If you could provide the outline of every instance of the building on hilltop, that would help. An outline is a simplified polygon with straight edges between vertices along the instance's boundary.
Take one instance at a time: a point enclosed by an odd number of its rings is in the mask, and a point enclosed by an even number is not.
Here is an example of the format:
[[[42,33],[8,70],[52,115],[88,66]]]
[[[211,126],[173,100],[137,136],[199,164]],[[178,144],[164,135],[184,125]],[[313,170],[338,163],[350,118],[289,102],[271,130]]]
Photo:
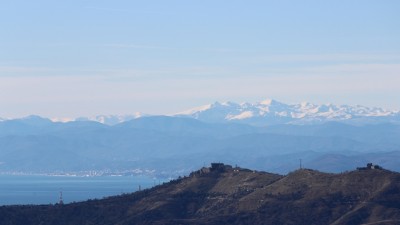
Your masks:
[[[211,172],[216,171],[222,172],[224,171],[231,170],[232,168],[232,166],[230,165],[226,165],[223,163],[211,163],[211,167],[210,170]]]
[[[367,166],[365,167],[357,167],[357,170],[368,170],[377,169],[382,170],[383,168],[381,166],[372,164],[373,163],[367,163]]]
[[[226,165],[223,163],[211,163],[211,167],[204,167],[197,171],[191,173],[190,176],[194,176],[198,175],[207,174],[213,172],[220,172],[233,171],[233,167],[230,165]],[[239,170],[238,168],[235,169]]]

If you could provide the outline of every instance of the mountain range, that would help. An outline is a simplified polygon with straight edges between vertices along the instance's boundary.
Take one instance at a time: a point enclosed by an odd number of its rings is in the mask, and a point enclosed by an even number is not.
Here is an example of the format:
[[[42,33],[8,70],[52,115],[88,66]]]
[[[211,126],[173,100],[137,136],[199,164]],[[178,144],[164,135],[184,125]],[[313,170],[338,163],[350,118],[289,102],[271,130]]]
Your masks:
[[[354,106],[346,105],[323,104],[321,105],[305,102],[297,104],[287,104],[274,100],[268,99],[263,101],[255,103],[242,103],[226,102],[222,103],[218,102],[194,108],[170,115],[176,117],[182,117],[193,118],[202,121],[212,123],[222,123],[231,122],[248,124],[256,126],[261,126],[281,124],[319,124],[332,121],[338,121],[356,125],[362,124],[391,123],[400,123],[400,111],[388,110],[376,107],[367,107],[359,105]],[[88,120],[100,122],[105,124],[112,125],[148,115],[137,113],[135,115],[117,116],[112,115],[104,116],[98,116],[87,118],[78,118],[81,120]]]
[[[320,124],[333,121],[356,125],[386,123],[395,123],[400,124],[400,110],[388,110],[376,107],[367,107],[359,105],[352,106],[348,105],[323,104],[321,105],[305,102],[297,104],[287,104],[274,100],[268,99],[255,103],[251,103],[217,102],[176,113],[166,116],[191,118],[210,123],[241,123],[256,126],[261,126],[283,124],[297,124],[301,125],[308,124]],[[150,114],[138,113],[140,112],[128,115],[100,115],[89,117],[80,117],[73,119],[65,119],[55,118],[51,120],[54,122],[89,121],[93,121],[108,125],[114,125],[142,117],[155,116]],[[0,122],[8,120],[0,117]]]
[[[353,124],[366,124],[388,122],[400,122],[400,111],[391,111],[375,107],[368,107],[357,105],[356,106],[327,104],[319,105],[305,102],[298,104],[287,104],[273,100],[268,99],[257,103],[243,103],[239,104],[231,102],[219,103],[220,102],[199,107],[179,113],[174,116],[190,117],[207,122],[238,122],[258,126],[282,124],[312,124],[323,123],[333,121],[338,121]]]
[[[311,103],[285,104],[271,99],[254,104],[218,103],[211,104],[168,116],[154,116],[142,114],[136,114],[124,116],[99,116],[88,118],[78,118],[68,122],[59,122],[37,116],[33,116],[17,119],[0,119],[0,173],[69,173],[90,174],[94,171],[98,174],[129,174],[146,171],[154,176],[177,176],[212,161],[221,161],[242,166],[284,174],[298,168],[299,159],[310,168],[328,172],[341,172],[351,169],[357,164],[373,162],[395,171],[400,171],[400,166],[397,160],[400,156],[400,112],[357,106],[316,105]]]
[[[230,166],[219,163],[193,172],[189,175],[154,187],[150,189],[141,190],[134,193],[111,197],[99,200],[91,200],[67,204],[28,206],[0,206],[0,225],[17,225],[56,224],[61,225],[84,224],[113,224],[118,225],[139,224],[234,224],[286,224],[309,225],[381,224],[390,225],[400,224],[400,174],[382,169],[369,169],[365,168],[338,174],[324,173],[315,170],[305,169],[299,169],[286,175],[282,175]]]
[[[359,164],[371,162],[381,165],[390,170],[400,171],[400,166],[397,160],[400,156],[400,125],[393,123],[355,125],[338,122],[331,122],[312,124],[281,124],[266,126],[257,126],[234,122],[211,123],[191,118],[174,116],[149,116],[141,117],[111,126],[93,121],[54,122],[48,119],[35,116],[0,122],[0,173],[4,173],[93,174],[93,170],[98,174],[133,174],[139,171],[154,176],[176,177],[210,162],[222,161],[235,165],[285,174],[299,167],[299,160],[309,168],[316,169],[327,172],[340,172],[348,170]]]

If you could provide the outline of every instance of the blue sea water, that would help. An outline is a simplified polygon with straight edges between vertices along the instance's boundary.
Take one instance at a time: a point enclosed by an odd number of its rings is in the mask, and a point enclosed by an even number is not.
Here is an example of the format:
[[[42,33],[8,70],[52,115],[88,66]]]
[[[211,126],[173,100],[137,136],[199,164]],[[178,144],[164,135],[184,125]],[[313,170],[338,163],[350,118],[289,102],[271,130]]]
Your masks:
[[[139,187],[144,188],[148,188],[159,183],[159,180],[146,176],[109,176],[87,177],[55,176],[21,175],[0,175],[0,205],[33,204],[53,204],[58,203],[61,191],[64,203],[68,203],[76,201],[82,201],[90,199],[100,199],[104,197],[137,191]]]

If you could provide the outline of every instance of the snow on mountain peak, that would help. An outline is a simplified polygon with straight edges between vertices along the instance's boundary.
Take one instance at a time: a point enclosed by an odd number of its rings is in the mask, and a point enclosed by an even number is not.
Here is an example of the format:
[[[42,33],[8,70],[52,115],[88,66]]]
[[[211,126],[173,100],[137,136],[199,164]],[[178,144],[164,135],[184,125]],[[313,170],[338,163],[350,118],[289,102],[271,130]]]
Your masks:
[[[194,108],[178,113],[170,115],[169,116],[192,118],[207,122],[215,122],[220,123],[231,122],[237,122],[260,126],[276,124],[300,124],[321,123],[331,121],[339,121],[358,124],[388,122],[400,123],[400,111],[392,111],[374,107],[367,107],[359,105],[352,106],[348,105],[320,104],[320,105],[307,102],[302,102],[298,104],[287,104],[271,99],[268,99],[255,103],[244,102],[239,104],[232,102],[218,102]],[[54,118],[46,122],[94,121],[109,125],[113,125],[146,116],[150,116],[139,113],[129,115],[101,115],[90,117],[83,117],[74,119],[68,118]],[[43,118],[35,116],[31,116],[22,119],[31,123],[43,123],[47,121]],[[0,122],[8,120],[0,118]]]
[[[174,115],[195,118],[203,121],[212,122],[222,122],[233,121],[247,123],[254,123],[250,121],[257,121],[258,125],[263,125],[285,123],[318,123],[330,121],[347,121],[353,119],[359,120],[363,118],[370,120],[377,119],[382,116],[393,118],[397,116],[400,122],[400,113],[398,112],[385,110],[380,108],[370,108],[362,106],[335,105],[330,103],[319,105],[307,102],[303,102],[298,104],[286,104],[271,99],[267,99],[256,103],[244,103],[238,104],[231,102],[221,103],[217,102],[206,107],[200,107],[195,110],[186,111],[186,113],[179,113]]]
[[[50,120],[53,122],[58,122],[65,123],[74,121],[76,119],[70,118],[51,118]]]
[[[266,99],[262,101],[259,103],[262,105],[270,105],[275,101],[272,99]]]
[[[221,105],[224,106],[229,106],[238,105],[238,104],[228,101],[224,102],[222,102]]]
[[[126,115],[100,115],[89,117],[83,117],[77,118],[73,121],[93,121],[108,125],[113,125],[131,120],[139,118],[144,116],[145,115],[139,112],[134,113],[136,114]]]
[[[183,115],[190,115],[204,111],[211,109],[211,108],[215,106],[214,105],[215,103],[214,104],[210,104],[197,107],[189,109],[189,110],[182,111],[182,112],[176,114]]]
[[[226,118],[228,120],[238,120],[245,119],[253,117],[253,112],[249,111],[245,111],[243,112],[238,115],[227,115]]]

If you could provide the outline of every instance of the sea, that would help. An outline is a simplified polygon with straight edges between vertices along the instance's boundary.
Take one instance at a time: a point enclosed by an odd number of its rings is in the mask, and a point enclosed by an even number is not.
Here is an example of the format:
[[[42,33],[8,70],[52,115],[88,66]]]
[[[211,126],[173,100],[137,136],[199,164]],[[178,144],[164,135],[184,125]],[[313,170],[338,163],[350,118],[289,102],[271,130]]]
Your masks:
[[[105,197],[123,194],[130,193],[157,185],[164,181],[147,176],[91,176],[87,177],[71,176],[58,176],[36,175],[0,175],[0,205],[55,204],[59,202],[61,197],[64,203],[83,201],[91,199],[100,199]]]

